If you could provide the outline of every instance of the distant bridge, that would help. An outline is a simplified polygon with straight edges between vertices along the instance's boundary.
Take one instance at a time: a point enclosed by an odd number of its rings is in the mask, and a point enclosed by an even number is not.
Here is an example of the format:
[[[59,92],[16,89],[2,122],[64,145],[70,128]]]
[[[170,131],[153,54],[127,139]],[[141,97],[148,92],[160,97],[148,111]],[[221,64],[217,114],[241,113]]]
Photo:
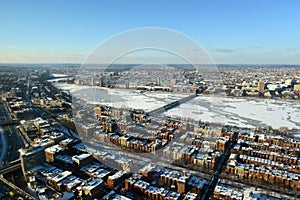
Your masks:
[[[171,109],[180,105],[181,104],[191,100],[192,99],[198,96],[196,95],[198,94],[193,94],[191,95],[190,95],[179,100],[175,101],[163,106],[148,112],[146,114],[150,115],[159,114]]]
[[[18,125],[20,122],[20,121],[16,119],[11,119],[13,120],[9,120],[0,122],[0,126],[14,125]]]
[[[69,75],[65,76],[57,77],[52,77],[47,80],[60,79],[64,79],[71,78],[75,78],[75,76],[73,75]]]

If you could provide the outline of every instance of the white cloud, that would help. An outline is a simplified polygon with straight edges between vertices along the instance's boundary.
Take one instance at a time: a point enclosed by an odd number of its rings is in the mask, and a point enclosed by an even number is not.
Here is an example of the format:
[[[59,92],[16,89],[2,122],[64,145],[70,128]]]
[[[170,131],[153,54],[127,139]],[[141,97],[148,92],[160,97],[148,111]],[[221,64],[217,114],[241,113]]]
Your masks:
[[[221,53],[230,53],[236,51],[234,49],[220,48],[215,48],[214,51]]]

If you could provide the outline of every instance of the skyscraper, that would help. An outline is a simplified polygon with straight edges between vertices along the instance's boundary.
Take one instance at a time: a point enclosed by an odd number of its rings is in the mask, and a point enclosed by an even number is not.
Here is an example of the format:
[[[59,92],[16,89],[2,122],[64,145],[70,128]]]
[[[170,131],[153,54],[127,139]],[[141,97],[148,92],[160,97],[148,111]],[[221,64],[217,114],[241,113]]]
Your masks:
[[[156,80],[156,85],[160,86],[161,82],[160,77],[157,77]]]
[[[263,82],[262,80],[258,82],[258,92],[263,93],[264,93],[264,87],[265,85],[264,80]]]

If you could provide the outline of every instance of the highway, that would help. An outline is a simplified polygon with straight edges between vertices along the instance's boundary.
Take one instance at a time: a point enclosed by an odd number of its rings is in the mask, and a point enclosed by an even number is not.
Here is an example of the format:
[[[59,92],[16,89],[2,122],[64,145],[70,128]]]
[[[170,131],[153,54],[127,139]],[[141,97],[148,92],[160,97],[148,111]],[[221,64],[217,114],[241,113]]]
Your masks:
[[[0,177],[0,181],[7,185],[11,188],[17,193],[21,196],[25,198],[26,199],[31,200],[35,200],[36,198],[31,195],[15,185],[10,182],[1,176]]]
[[[5,104],[5,102],[0,101],[0,116],[1,116],[0,120],[0,124],[2,123],[3,126],[0,126],[0,139],[1,137],[0,146],[1,144],[0,157],[1,165],[2,167],[2,162],[8,163],[19,158],[19,154],[18,150],[23,147],[24,147],[24,144],[21,136],[19,132],[16,127],[17,120],[13,120]]]
[[[0,169],[2,166],[2,164],[5,159],[7,152],[7,141],[4,130],[1,126],[0,128],[0,139],[1,137],[0,144]],[[5,122],[9,117],[7,116],[7,112],[3,103],[4,102],[0,102],[0,113],[1,119],[0,117],[0,122]]]
[[[18,125],[19,124],[19,120],[9,120],[5,121],[1,121],[0,123],[0,126],[13,125]]]
[[[21,169],[21,163],[17,163],[15,164],[10,166],[0,169],[0,174],[2,174],[0,175],[5,174],[16,171],[16,170]]]
[[[7,149],[7,143],[6,138],[5,138],[3,129],[0,126],[0,138],[1,136],[0,145],[0,166],[2,166],[2,163],[5,158],[6,153]]]

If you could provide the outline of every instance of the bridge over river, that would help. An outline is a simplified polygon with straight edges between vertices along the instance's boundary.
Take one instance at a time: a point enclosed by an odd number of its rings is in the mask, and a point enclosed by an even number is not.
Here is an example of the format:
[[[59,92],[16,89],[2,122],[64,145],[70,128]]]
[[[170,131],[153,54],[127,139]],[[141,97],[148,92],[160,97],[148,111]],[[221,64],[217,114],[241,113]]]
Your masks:
[[[181,99],[175,101],[158,108],[155,109],[146,113],[148,115],[153,115],[160,114],[166,111],[176,107],[188,101],[189,101],[198,96],[197,94],[194,94],[190,95]]]

